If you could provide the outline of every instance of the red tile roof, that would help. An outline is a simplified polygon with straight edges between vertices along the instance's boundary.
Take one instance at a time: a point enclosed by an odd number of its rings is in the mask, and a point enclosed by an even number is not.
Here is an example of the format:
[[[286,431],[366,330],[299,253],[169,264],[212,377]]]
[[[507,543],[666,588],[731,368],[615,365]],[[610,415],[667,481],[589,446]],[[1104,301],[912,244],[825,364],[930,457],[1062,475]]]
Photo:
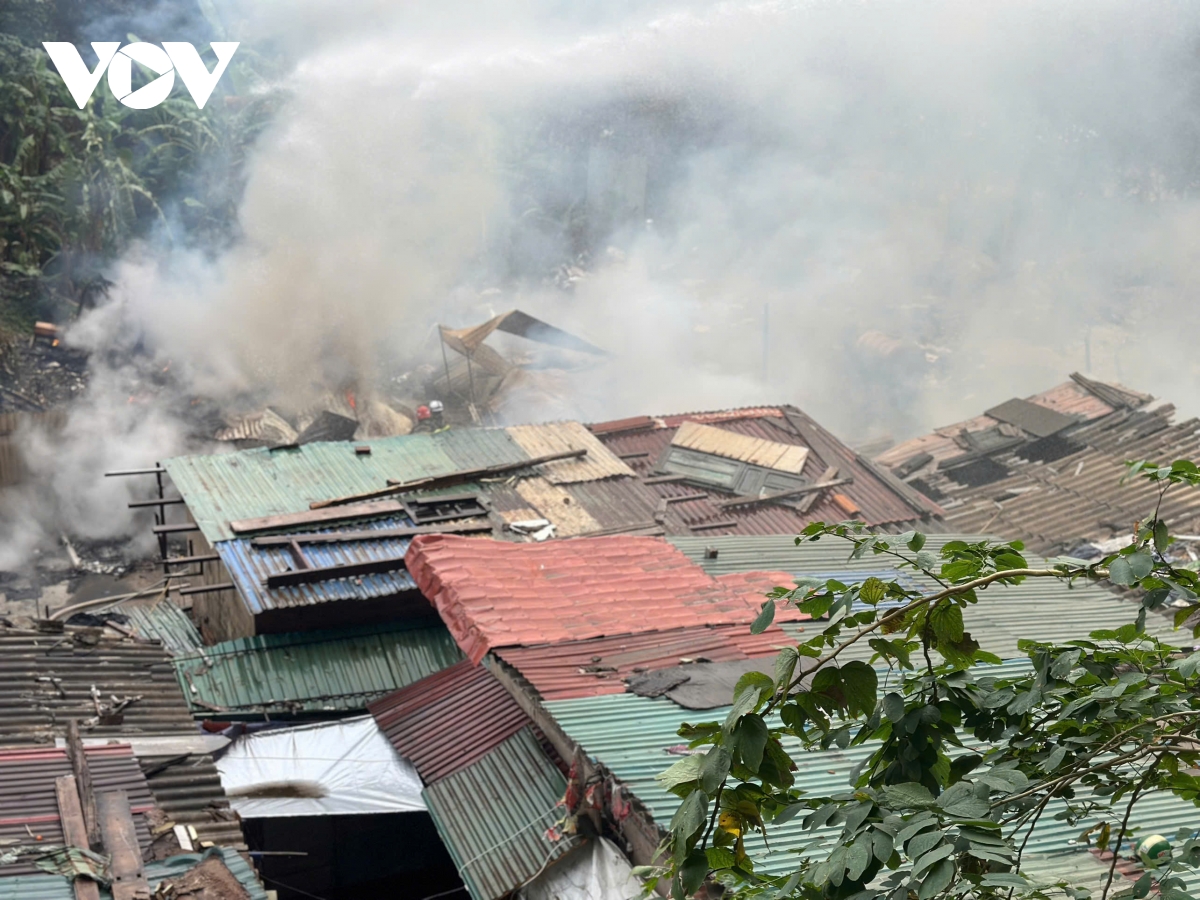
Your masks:
[[[417,536],[406,553],[407,568],[421,590],[434,605],[464,652],[476,663],[492,648],[583,640],[602,636],[660,631],[697,625],[748,624],[761,610],[763,582],[777,578],[768,575],[752,588],[717,580],[666,541],[649,537],[614,536],[530,544],[519,544],[438,534]]]
[[[752,635],[746,625],[701,626],[561,643],[498,649],[495,654],[527,680],[545,701],[622,693],[626,691],[625,679],[637,672],[677,666],[687,659],[721,662],[772,657],[782,647],[793,643],[779,628],[773,628],[759,635]]]
[[[486,668],[468,661],[464,661],[371,703],[368,709],[399,754],[411,762],[428,786],[478,761],[530,722],[515,700]]]

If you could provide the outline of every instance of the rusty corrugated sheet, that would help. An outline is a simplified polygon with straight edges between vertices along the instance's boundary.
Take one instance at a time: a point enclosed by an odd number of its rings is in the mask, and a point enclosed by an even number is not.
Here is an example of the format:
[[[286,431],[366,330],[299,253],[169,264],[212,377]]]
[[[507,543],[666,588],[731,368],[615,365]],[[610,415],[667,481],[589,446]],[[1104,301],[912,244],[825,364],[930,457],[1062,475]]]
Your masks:
[[[179,686],[171,656],[156,642],[96,638],[94,629],[67,627],[59,635],[0,628],[0,703],[0,745],[39,744],[65,735],[66,722],[73,718],[84,722],[84,738],[112,738],[154,736],[194,736],[197,730]],[[196,810],[195,823],[203,839],[242,844],[240,826],[223,821],[221,809],[228,810],[217,773],[206,756],[194,755],[187,762],[189,804],[204,796],[204,810]],[[117,698],[141,697],[123,710],[120,724],[87,725],[96,714],[92,693],[93,684],[105,704]],[[152,792],[160,784],[165,792],[159,803],[169,815],[184,798],[171,794],[180,773],[164,770],[149,777]],[[210,802],[220,808],[207,809]]]
[[[652,537],[616,536],[526,544],[475,540],[449,535],[422,535],[414,540],[407,556],[408,568],[424,594],[433,603],[466,656],[478,663],[490,648],[593,638],[605,635],[657,631],[697,624],[748,624],[758,615],[762,597],[739,591],[714,579],[667,542]]]
[[[808,448],[792,444],[786,444],[761,438],[748,437],[726,429],[688,421],[682,424],[675,432],[671,440],[672,445],[794,474],[801,474],[808,456]]]
[[[758,635],[751,634],[747,625],[725,626],[695,626],[671,630],[600,638],[581,641],[502,648],[494,654],[518,672],[546,701],[626,692],[626,678],[639,671],[665,668],[699,660],[718,662],[772,657],[783,647],[795,643],[776,626]]]
[[[557,461],[540,467],[544,477],[553,484],[568,484],[591,481],[618,476],[632,477],[634,473],[629,467],[615,456],[584,426],[578,422],[569,421],[539,425],[512,426],[505,429],[532,459],[572,450],[587,449],[587,454],[579,459]]]
[[[478,761],[502,742],[530,723],[529,719],[509,693],[485,667],[464,661],[371,703],[368,709],[399,754],[413,764],[426,784],[433,784]]]
[[[561,801],[566,786],[564,777],[546,756],[529,728],[520,729],[477,762],[430,786],[423,792],[429,812],[473,900],[498,900],[514,891],[575,845],[569,836],[552,843],[546,834],[565,813]]]
[[[55,778],[74,773],[65,750],[41,747],[0,750],[0,839],[6,853],[18,847],[61,846],[65,843],[55,794]],[[117,744],[109,746],[93,746],[84,748],[95,791],[125,790],[128,794],[140,845],[143,850],[150,845],[151,838],[144,814],[155,806],[154,799],[128,745]],[[13,865],[0,865],[0,877],[39,871],[32,863],[33,856],[23,855]]]

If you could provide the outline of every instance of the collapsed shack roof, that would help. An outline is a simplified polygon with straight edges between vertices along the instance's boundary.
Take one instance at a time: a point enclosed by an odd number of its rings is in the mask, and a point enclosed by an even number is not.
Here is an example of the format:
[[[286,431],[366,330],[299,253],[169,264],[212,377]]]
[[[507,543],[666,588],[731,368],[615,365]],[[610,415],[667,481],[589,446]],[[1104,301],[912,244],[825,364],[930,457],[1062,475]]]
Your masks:
[[[876,462],[941,504],[948,524],[956,530],[993,532],[1024,541],[1031,550],[1048,555],[1088,553],[1081,545],[1101,542],[1126,533],[1153,510],[1157,494],[1153,486],[1137,479],[1122,483],[1126,461],[1145,458],[1164,463],[1200,455],[1200,419],[1173,424],[1174,407],[1124,387],[1095,381],[1076,373],[1066,383],[1023,400],[1012,399],[989,409],[985,414],[898,445],[877,456]],[[1190,490],[1167,493],[1161,513],[1182,534],[1200,530],[1200,494]]]
[[[437,619],[335,630],[256,636],[216,644],[176,657],[173,663],[194,717],[233,719],[333,714],[364,710],[370,702],[459,662],[463,657],[445,626]]]
[[[371,713],[398,753],[413,763],[426,786],[423,796],[437,829],[474,900],[499,900],[539,874],[550,862],[568,852],[576,842],[569,836],[554,841],[548,836],[563,813],[560,805],[567,785],[560,763],[540,740],[531,721],[508,692],[486,668],[464,661],[371,704]]]
[[[65,626],[61,632],[42,632],[0,627],[0,745],[38,745],[64,738],[68,720],[79,719],[85,744],[97,740],[133,742],[158,806],[175,822],[194,826],[201,841],[244,847],[243,834],[225,799],[216,768],[179,687],[171,658],[158,643],[105,636],[100,629]]]
[[[591,431],[618,457],[631,466],[693,533],[794,534],[813,521],[840,521],[861,516],[868,524],[890,530],[929,525],[941,513],[937,504],[845,445],[799,409],[786,405],[651,417],[643,416],[588,425]],[[777,496],[773,502],[762,502],[763,497]]]

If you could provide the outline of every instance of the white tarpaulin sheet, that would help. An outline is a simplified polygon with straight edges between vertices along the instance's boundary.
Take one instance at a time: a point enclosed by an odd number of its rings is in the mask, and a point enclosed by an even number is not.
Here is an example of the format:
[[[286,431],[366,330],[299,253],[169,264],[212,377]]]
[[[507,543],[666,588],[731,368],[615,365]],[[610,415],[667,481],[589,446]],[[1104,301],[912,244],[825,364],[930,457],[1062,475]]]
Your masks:
[[[630,864],[615,846],[606,839],[598,838],[569,853],[519,892],[520,900],[635,900],[643,895],[644,885],[633,873]]]
[[[420,779],[412,765],[398,756],[371,716],[365,716],[333,722],[267,731],[238,738],[217,762],[222,784],[234,809],[244,818],[404,812],[425,810]]]

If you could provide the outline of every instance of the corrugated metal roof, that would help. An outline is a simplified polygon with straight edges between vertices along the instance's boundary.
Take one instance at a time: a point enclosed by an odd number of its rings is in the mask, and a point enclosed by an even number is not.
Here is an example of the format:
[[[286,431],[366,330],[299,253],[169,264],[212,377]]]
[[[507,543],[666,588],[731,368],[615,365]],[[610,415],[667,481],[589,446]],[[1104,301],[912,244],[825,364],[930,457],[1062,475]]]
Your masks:
[[[20,847],[63,845],[65,840],[58,811],[55,784],[56,777],[72,774],[73,770],[65,750],[53,748],[24,748],[12,750],[0,750],[0,838],[7,852]],[[140,845],[143,850],[149,846],[151,838],[144,814],[156,804],[128,744],[85,747],[85,752],[95,791],[125,790],[128,794]],[[0,876],[38,871],[32,862],[33,856],[23,856],[13,865],[0,865]],[[42,837],[41,842],[30,837],[30,832]]]
[[[150,600],[138,599],[115,604],[111,609],[129,617],[131,629],[135,634],[159,641],[172,654],[184,653],[204,645],[202,638],[188,615],[167,597]]]
[[[541,467],[545,478],[553,484],[568,484],[591,481],[618,476],[633,477],[633,471],[613,454],[584,426],[577,421],[536,425],[511,426],[505,429],[531,458],[537,458],[571,450],[586,449],[587,453],[582,459],[557,461]]]
[[[215,847],[203,854],[184,854],[161,861],[146,863],[143,870],[152,892],[164,879],[176,877],[188,871],[209,855],[219,856],[248,893],[251,900],[267,900],[267,894],[250,865],[241,855],[232,849]],[[74,890],[69,880],[63,876],[40,874],[0,879],[0,900],[75,900]],[[106,900],[111,900],[111,891],[101,887],[100,896]]]
[[[558,805],[565,791],[565,778],[547,758],[529,728],[522,728],[477,762],[427,788],[424,794],[431,816],[473,900],[494,900],[505,896],[539,873],[548,862],[568,851],[574,845],[568,838],[551,844],[545,834],[565,813]]]
[[[157,804],[171,821],[194,827],[199,839],[232,848],[245,849],[245,840],[239,820],[233,811],[223,789],[219,772],[210,754],[190,754],[185,760],[174,756],[139,756],[138,761],[146,775],[147,781]]]
[[[391,596],[416,589],[416,585],[400,563],[394,571],[344,578],[335,578],[299,585],[268,589],[265,582],[269,575],[295,570],[296,564],[288,548],[280,546],[256,547],[249,538],[217,542],[215,548],[250,611],[256,616],[268,610],[347,600],[364,600]],[[321,567],[360,562],[403,558],[411,539],[391,537],[378,540],[325,543],[303,543],[301,548],[310,566]],[[353,531],[362,531],[404,527],[413,524],[406,516],[393,516],[369,521],[354,521]],[[333,533],[344,528],[323,529],[317,533]]]
[[[197,727],[181,691],[170,655],[156,643],[95,638],[95,629],[67,627],[60,635],[0,628],[0,711],[0,745],[40,743],[65,735],[66,722],[73,718],[86,722],[97,715],[91,693],[94,685],[103,703],[111,703],[111,697],[139,698],[123,709],[121,724],[83,726],[84,738],[106,738],[195,735]],[[195,826],[202,839],[242,845],[240,826],[227,820],[228,807],[216,771],[207,755],[195,755],[179,765],[149,775],[150,789],[165,812]],[[149,770],[162,760],[142,760]]]
[[[537,544],[516,544],[443,535],[422,535],[413,541],[407,557],[408,568],[425,596],[432,602],[469,659],[480,661],[489,648],[585,639],[609,635],[663,630],[690,625],[750,623],[760,611],[760,598],[737,591],[711,577],[665,541],[649,537],[612,536],[580,541],[556,541]]]
[[[683,721],[721,721],[727,710],[689,712],[664,699],[653,699],[627,694],[554,701],[544,704],[566,733],[591,756],[599,760],[644,803],[656,822],[665,829],[681,800],[664,789],[655,777],[680,758],[667,750],[686,745],[676,732]],[[871,745],[823,751],[806,751],[792,738],[783,742],[798,764],[794,786],[813,796],[826,796],[846,790],[852,768],[875,749]],[[814,833],[801,830],[801,816],[771,830],[769,852],[755,832],[747,837],[747,849],[756,860],[756,873],[778,875],[794,868],[795,849],[811,841]],[[1180,827],[1195,819],[1195,807],[1168,794],[1157,794],[1139,800],[1135,818],[1143,834],[1161,833],[1171,835]],[[1086,827],[1054,821],[1050,815],[1043,817],[1027,848],[1031,852],[1070,857],[1085,851],[1068,843]],[[1011,676],[1021,663],[996,669],[989,666],[990,673]]]
[[[808,454],[806,447],[742,435],[722,428],[686,421],[674,433],[671,440],[672,445],[728,458],[771,469],[797,474],[803,470]]]
[[[627,677],[638,672],[675,666],[687,660],[721,662],[774,656],[781,647],[795,643],[783,631],[774,627],[758,635],[751,635],[746,625],[700,626],[571,642],[499,649],[494,654],[518,671],[545,700],[624,693]]]
[[[264,635],[225,642],[176,658],[175,669],[194,716],[205,717],[253,716],[358,710],[387,693],[402,688],[460,661],[462,656],[448,630],[439,622],[432,624],[396,623],[325,631]]]
[[[682,521],[665,520],[667,534],[776,534],[797,533],[811,521],[840,521],[851,517],[853,510],[877,527],[893,528],[934,520],[940,513],[938,505],[858,455],[797,408],[789,406],[630,419],[589,425],[601,440],[639,474],[647,477],[681,425],[689,422],[705,424],[730,433],[758,440],[809,448],[809,460],[805,465],[806,477],[818,478],[830,467],[838,468],[838,478],[851,478],[854,482],[837,488],[850,508],[838,502],[829,490],[808,505],[775,503],[746,507],[721,508],[716,503],[732,495],[705,487],[711,497],[670,505],[670,515],[682,516]],[[695,487],[666,482],[651,486],[660,498],[696,493]]]
[[[1093,630],[1118,627],[1136,619],[1137,606],[1100,587],[1079,583],[1070,587],[1054,579],[1029,579],[1017,586],[995,585],[980,593],[980,602],[964,609],[965,626],[986,650],[1006,659],[1022,656],[1016,644],[1020,638],[1059,642],[1086,637]],[[726,536],[703,540],[689,537],[669,538],[671,543],[713,575],[766,568],[789,571],[799,575],[815,572],[827,577],[834,573],[879,570],[881,558],[870,554],[860,560],[848,561],[849,544],[834,537],[796,545],[793,537],[782,536]],[[1147,621],[1147,631],[1164,641],[1191,644],[1188,633],[1175,631],[1169,620],[1152,614]],[[979,535],[929,535],[926,548],[935,551],[951,540],[982,541]],[[906,571],[905,577],[921,587],[935,589],[935,581]],[[1036,567],[1044,561],[1027,553],[1030,563]],[[710,548],[718,551],[715,559],[706,558],[705,551]],[[846,652],[853,656],[855,647]]]
[[[476,762],[530,722],[512,696],[486,668],[464,661],[378,700],[369,706],[369,710],[398,753],[413,764],[426,784],[433,784]]]

